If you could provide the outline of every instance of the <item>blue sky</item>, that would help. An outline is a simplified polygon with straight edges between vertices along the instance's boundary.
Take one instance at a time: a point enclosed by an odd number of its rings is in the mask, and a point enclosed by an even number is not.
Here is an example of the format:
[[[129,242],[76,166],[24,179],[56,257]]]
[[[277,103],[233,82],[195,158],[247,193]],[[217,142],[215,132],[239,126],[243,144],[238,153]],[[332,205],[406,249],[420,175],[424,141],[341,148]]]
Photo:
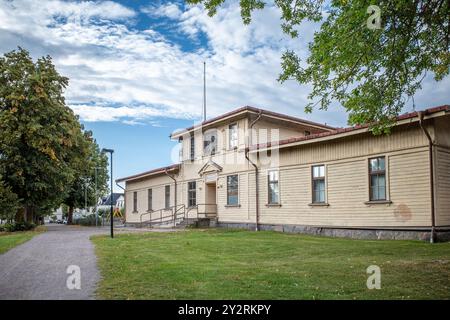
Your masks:
[[[304,110],[310,88],[291,82],[281,84],[276,81],[280,71],[280,56],[285,49],[295,50],[304,58],[308,56],[307,46],[319,24],[306,23],[302,26],[299,39],[288,39],[280,30],[280,13],[273,5],[253,15],[253,23],[246,27],[242,23],[237,0],[226,1],[225,7],[213,18],[208,17],[201,6],[186,6],[183,1],[120,1],[0,0],[0,54],[22,46],[35,57],[50,54],[60,73],[70,78],[69,86],[65,92],[67,103],[80,118],[86,128],[92,130],[100,146],[115,149],[114,179],[173,163],[171,154],[176,143],[169,140],[171,131],[189,126],[201,119],[203,61],[207,62],[207,94],[208,118],[246,105],[250,105],[305,118],[313,121],[339,126],[346,126],[346,115],[336,103],[326,112],[318,111],[305,115]],[[418,109],[449,103],[449,77],[436,84],[430,76],[425,79],[423,89],[414,97]]]

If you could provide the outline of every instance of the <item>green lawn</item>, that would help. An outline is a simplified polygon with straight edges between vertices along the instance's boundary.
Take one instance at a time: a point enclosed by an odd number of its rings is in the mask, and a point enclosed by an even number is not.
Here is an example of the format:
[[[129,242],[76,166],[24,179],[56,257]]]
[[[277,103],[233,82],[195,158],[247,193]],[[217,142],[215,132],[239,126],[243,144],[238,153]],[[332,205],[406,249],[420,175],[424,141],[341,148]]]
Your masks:
[[[23,243],[29,240],[36,235],[44,231],[44,229],[39,227],[34,231],[15,232],[11,233],[0,232],[0,254],[2,254],[14,247]]]
[[[97,293],[99,298],[112,299],[398,299],[450,299],[450,243],[431,244],[417,241],[369,241],[319,237],[271,232],[228,231],[221,229],[213,229],[171,233],[154,233],[122,234],[113,239],[103,236],[93,236],[102,277]],[[381,269],[381,290],[368,290],[366,284],[367,276],[366,269],[369,265],[378,265]]]

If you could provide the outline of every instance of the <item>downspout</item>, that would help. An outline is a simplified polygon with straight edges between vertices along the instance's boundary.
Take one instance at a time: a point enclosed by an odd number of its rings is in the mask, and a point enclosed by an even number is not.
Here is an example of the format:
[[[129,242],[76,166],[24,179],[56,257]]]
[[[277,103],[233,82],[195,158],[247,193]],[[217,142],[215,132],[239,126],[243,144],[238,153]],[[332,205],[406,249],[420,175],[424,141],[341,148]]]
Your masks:
[[[427,138],[429,143],[429,152],[430,174],[430,181],[431,203],[431,221],[432,227],[431,225],[430,243],[434,243],[435,231],[435,206],[434,202],[435,198],[434,193],[434,175],[433,152],[433,146],[434,144],[432,139],[429,133],[425,128],[423,125],[423,119],[424,115],[422,111],[418,111],[419,124],[420,126]]]
[[[172,179],[175,185],[175,197],[174,195],[175,204],[174,202],[175,208],[175,213],[177,210],[177,181],[174,176],[168,173],[166,168],[166,170],[164,172],[168,177]]]
[[[255,193],[256,205],[256,212],[255,231],[259,231],[259,171],[257,165],[249,158],[248,153],[249,153],[250,141],[252,139],[248,139],[249,143],[245,150],[245,157],[250,164],[255,168],[255,187],[256,195]],[[260,110],[258,115],[256,119],[252,122],[251,123],[249,127],[249,136],[250,138],[252,133],[251,131],[254,124],[261,118],[262,114],[262,110]]]

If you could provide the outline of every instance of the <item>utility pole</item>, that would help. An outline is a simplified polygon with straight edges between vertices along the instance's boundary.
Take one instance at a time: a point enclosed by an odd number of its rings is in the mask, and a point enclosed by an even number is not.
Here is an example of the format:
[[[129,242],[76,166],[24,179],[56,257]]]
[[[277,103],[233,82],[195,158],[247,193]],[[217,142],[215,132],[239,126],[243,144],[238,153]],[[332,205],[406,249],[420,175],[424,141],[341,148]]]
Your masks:
[[[103,148],[102,151],[102,153],[110,153],[110,175],[111,173],[110,180],[110,187],[111,185],[110,194],[110,222],[111,220],[110,226],[111,238],[114,238],[113,225],[113,179],[113,162],[112,155],[114,151],[113,149],[109,149]]]
[[[96,228],[98,225],[98,210],[97,206],[98,202],[97,182],[97,170],[99,169],[103,169],[100,167],[96,167],[94,168],[95,174],[95,208],[95,216],[96,222],[95,221]]]

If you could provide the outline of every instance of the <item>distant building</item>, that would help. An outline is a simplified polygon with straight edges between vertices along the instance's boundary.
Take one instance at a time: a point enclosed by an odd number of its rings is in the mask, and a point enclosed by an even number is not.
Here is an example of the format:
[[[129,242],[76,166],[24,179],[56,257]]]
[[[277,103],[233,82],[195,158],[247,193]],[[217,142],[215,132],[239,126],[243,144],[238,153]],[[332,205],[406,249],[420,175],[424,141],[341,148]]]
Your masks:
[[[113,193],[112,195],[112,199],[113,207],[117,209],[120,209],[124,207],[125,203],[124,194],[122,193]],[[98,210],[101,210],[110,209],[111,201],[111,194],[107,196],[102,198],[98,206],[97,207]]]

